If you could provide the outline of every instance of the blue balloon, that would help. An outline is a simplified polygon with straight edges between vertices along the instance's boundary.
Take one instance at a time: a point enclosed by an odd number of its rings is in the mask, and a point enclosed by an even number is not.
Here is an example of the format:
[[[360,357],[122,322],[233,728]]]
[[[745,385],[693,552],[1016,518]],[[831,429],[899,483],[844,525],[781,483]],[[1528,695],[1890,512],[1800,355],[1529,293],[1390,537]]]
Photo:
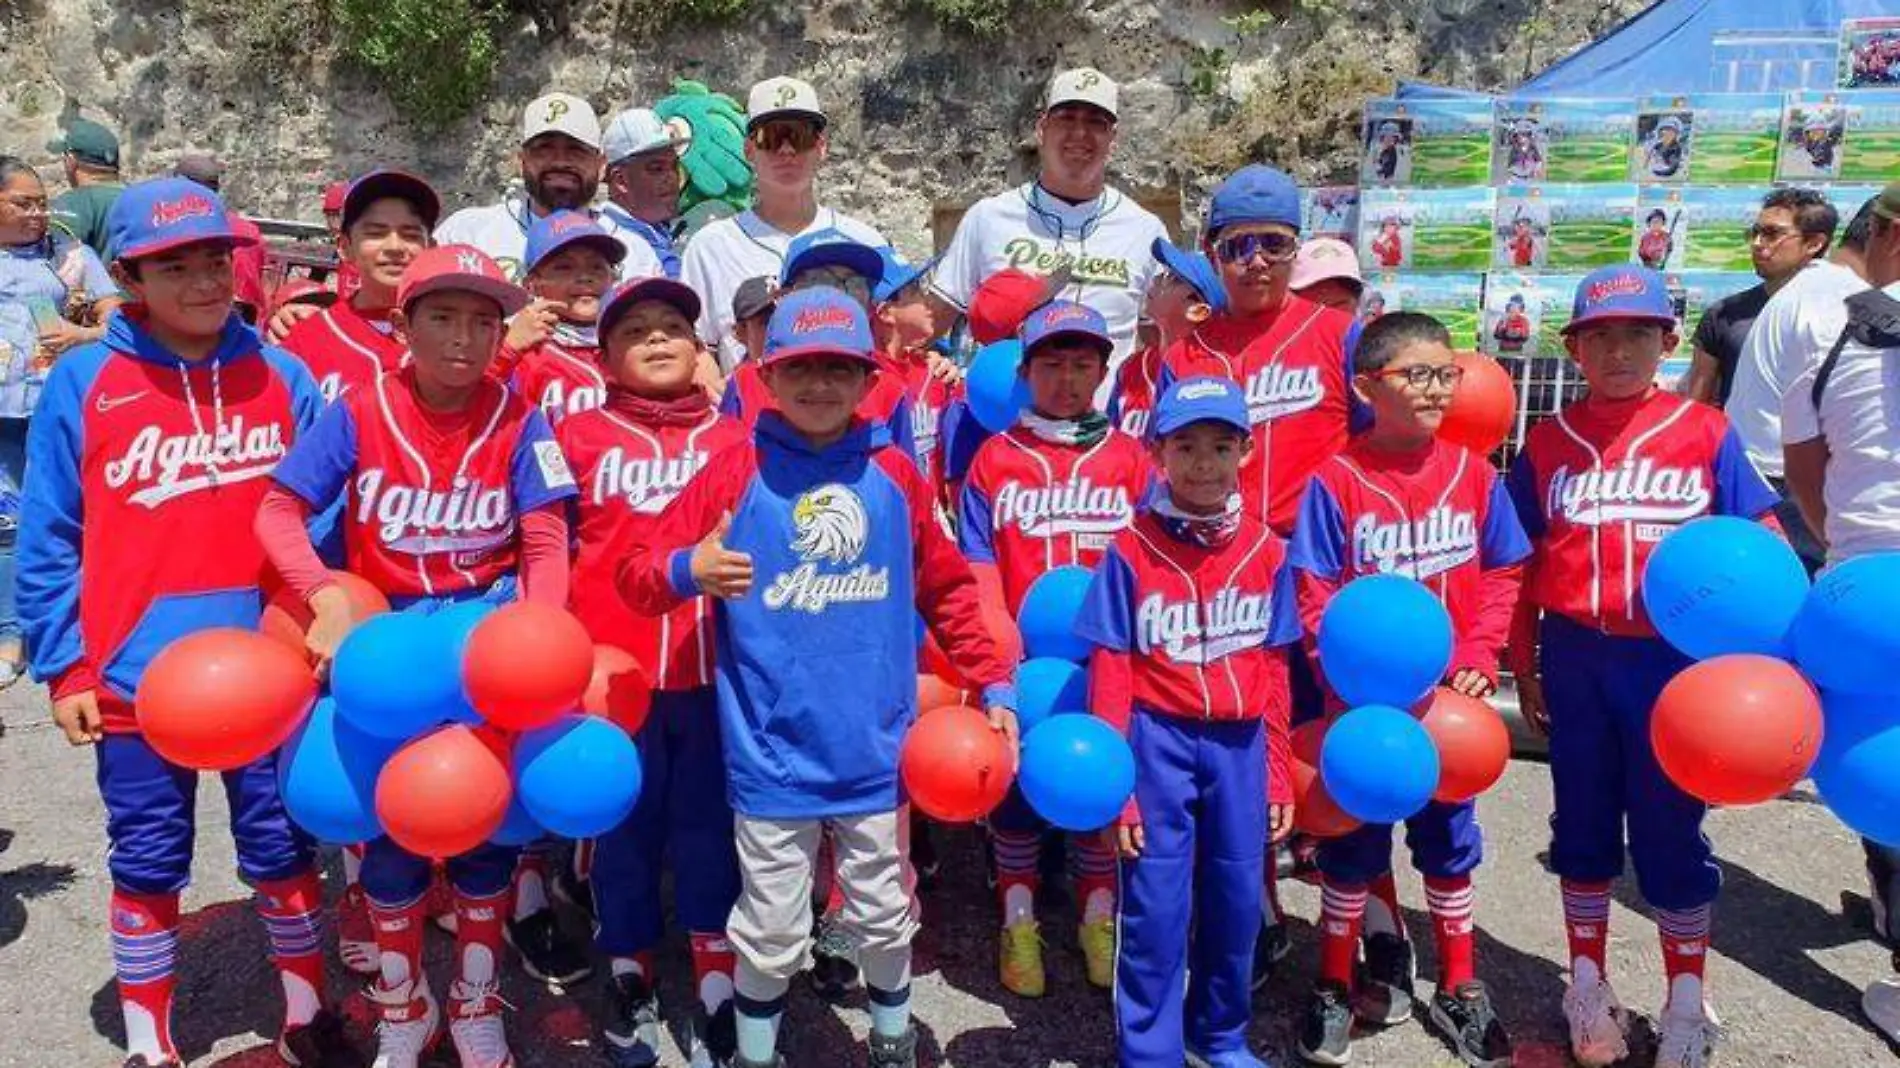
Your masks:
[[[604,718],[568,714],[548,726],[523,733],[513,755],[517,797],[529,816],[539,825],[557,836],[579,839],[603,835],[621,823],[634,806],[641,788],[642,770],[638,749],[627,733]]]
[[[1823,692],[1823,706],[1825,718],[1822,749],[1810,774],[1822,799],[1845,825],[1862,836],[1891,847],[1900,847],[1900,777],[1894,770],[1900,767],[1900,715],[1888,696]]]
[[[429,617],[443,645],[443,655],[456,665],[458,673],[465,662],[468,643],[475,628],[500,606],[496,603],[484,600],[473,600],[445,606]],[[472,726],[482,725],[484,719],[468,700],[464,688],[458,687],[450,719]]]
[[[1802,562],[1787,541],[1758,522],[1731,516],[1708,516],[1688,522],[1666,536],[1647,561],[1640,585],[1645,610],[1661,635],[1685,655],[1698,659],[1742,652],[1788,658],[1788,632],[1809,590],[1808,578]]]
[[[1087,659],[1092,645],[1075,633],[1075,625],[1093,575],[1088,569],[1076,566],[1065,566],[1047,572],[1035,580],[1025,594],[1018,611],[1018,622],[1027,655],[1031,658],[1053,658],[1078,662]]]
[[[502,825],[489,839],[493,844],[508,847],[524,846],[545,836],[546,832],[527,811],[522,802],[519,791],[517,791],[506,814]]]
[[[1369,705],[1348,711],[1326,731],[1321,751],[1320,772],[1327,792],[1343,811],[1367,824],[1393,824],[1415,815],[1431,800],[1440,776],[1439,756],[1430,735],[1415,717],[1402,709],[1383,705]]]
[[[1018,701],[1016,711],[1020,732],[1025,736],[1041,723],[1055,715],[1087,712],[1088,684],[1086,672],[1082,667],[1070,661],[1052,658],[1026,660],[1018,669],[1016,683]]]
[[[1022,410],[1030,403],[1027,381],[1019,374],[1022,353],[1021,342],[1011,339],[993,343],[979,350],[967,369],[965,383],[967,405],[971,413],[983,427],[992,433],[999,433],[1014,425]]]
[[[1051,716],[1025,735],[1018,784],[1032,808],[1054,827],[1075,832],[1097,831],[1115,822],[1134,790],[1136,769],[1133,754],[1125,739],[1108,723],[1092,715],[1071,713]]]
[[[432,616],[416,612],[396,612],[374,616],[355,627],[341,644],[331,669],[331,690],[342,716],[358,729],[382,738],[407,739],[437,725],[456,719],[463,704],[460,658],[450,659],[442,631]]]
[[[1900,588],[1900,553],[1881,553],[1851,559],[1822,573],[1792,624],[1791,643],[1797,665],[1823,691],[1900,696],[1900,675],[1893,666],[1900,663],[1900,612],[1894,609],[1894,591]]]
[[[328,697],[319,699],[304,722],[279,754],[277,768],[279,791],[289,816],[303,829],[321,841],[347,845],[368,841],[383,834],[375,809],[375,786],[380,770],[401,743],[360,732],[339,716],[336,701]]]
[[[1452,660],[1453,636],[1449,615],[1437,596],[1414,579],[1393,575],[1376,575],[1349,582],[1329,602],[1321,618],[1317,638],[1320,661],[1327,681],[1348,706],[1375,705],[1409,707],[1424,697],[1442,679]]]

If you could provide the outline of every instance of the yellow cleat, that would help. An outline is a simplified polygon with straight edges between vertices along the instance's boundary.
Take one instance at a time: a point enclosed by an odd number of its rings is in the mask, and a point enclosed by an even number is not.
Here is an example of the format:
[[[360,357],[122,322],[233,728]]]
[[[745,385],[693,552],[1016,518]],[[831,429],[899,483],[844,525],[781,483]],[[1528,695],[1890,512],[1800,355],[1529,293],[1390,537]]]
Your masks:
[[[1002,987],[1019,997],[1038,998],[1044,995],[1046,988],[1046,979],[1042,957],[1042,942],[1037,924],[1032,920],[1026,920],[1004,928],[1001,933],[999,973]]]
[[[1087,977],[1090,984],[1101,989],[1113,989],[1116,968],[1116,925],[1113,919],[1103,919],[1098,921],[1082,923],[1078,929],[1078,940],[1085,958]]]

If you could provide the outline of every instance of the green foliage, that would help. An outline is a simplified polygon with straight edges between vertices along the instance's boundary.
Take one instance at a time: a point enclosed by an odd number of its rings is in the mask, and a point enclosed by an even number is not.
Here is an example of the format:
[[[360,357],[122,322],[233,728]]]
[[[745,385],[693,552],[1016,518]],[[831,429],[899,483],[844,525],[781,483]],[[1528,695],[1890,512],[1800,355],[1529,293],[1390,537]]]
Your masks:
[[[507,11],[503,0],[330,0],[340,57],[370,74],[406,116],[425,128],[439,128],[468,113],[485,97],[498,59],[496,32]]]
[[[1016,25],[1018,20],[1039,11],[1047,11],[1069,6],[1070,0],[912,0],[916,6],[947,27],[965,32],[978,37],[994,37]]]

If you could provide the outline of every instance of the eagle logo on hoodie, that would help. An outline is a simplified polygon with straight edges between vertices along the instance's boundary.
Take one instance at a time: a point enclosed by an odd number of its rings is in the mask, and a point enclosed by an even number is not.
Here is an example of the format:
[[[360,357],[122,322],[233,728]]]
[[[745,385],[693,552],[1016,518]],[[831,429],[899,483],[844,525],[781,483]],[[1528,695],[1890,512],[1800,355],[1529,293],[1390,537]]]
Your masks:
[[[868,538],[868,517],[863,503],[853,491],[844,485],[833,483],[820,486],[804,493],[796,500],[792,513],[795,535],[792,547],[806,561],[823,561],[840,565],[849,564],[863,554]]]

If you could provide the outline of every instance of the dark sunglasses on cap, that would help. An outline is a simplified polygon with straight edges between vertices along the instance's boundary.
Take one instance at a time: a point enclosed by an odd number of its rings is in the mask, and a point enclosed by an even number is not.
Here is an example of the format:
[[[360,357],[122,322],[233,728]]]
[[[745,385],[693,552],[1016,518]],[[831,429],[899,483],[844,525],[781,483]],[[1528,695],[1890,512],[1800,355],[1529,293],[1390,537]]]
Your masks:
[[[811,124],[797,121],[775,121],[760,124],[749,133],[748,138],[755,148],[767,152],[775,152],[788,143],[796,152],[802,153],[811,150],[817,143],[821,133]]]
[[[1245,263],[1258,254],[1273,264],[1292,260],[1297,254],[1301,242],[1296,236],[1270,232],[1242,234],[1220,240],[1215,246],[1215,251],[1222,261],[1232,263]]]

